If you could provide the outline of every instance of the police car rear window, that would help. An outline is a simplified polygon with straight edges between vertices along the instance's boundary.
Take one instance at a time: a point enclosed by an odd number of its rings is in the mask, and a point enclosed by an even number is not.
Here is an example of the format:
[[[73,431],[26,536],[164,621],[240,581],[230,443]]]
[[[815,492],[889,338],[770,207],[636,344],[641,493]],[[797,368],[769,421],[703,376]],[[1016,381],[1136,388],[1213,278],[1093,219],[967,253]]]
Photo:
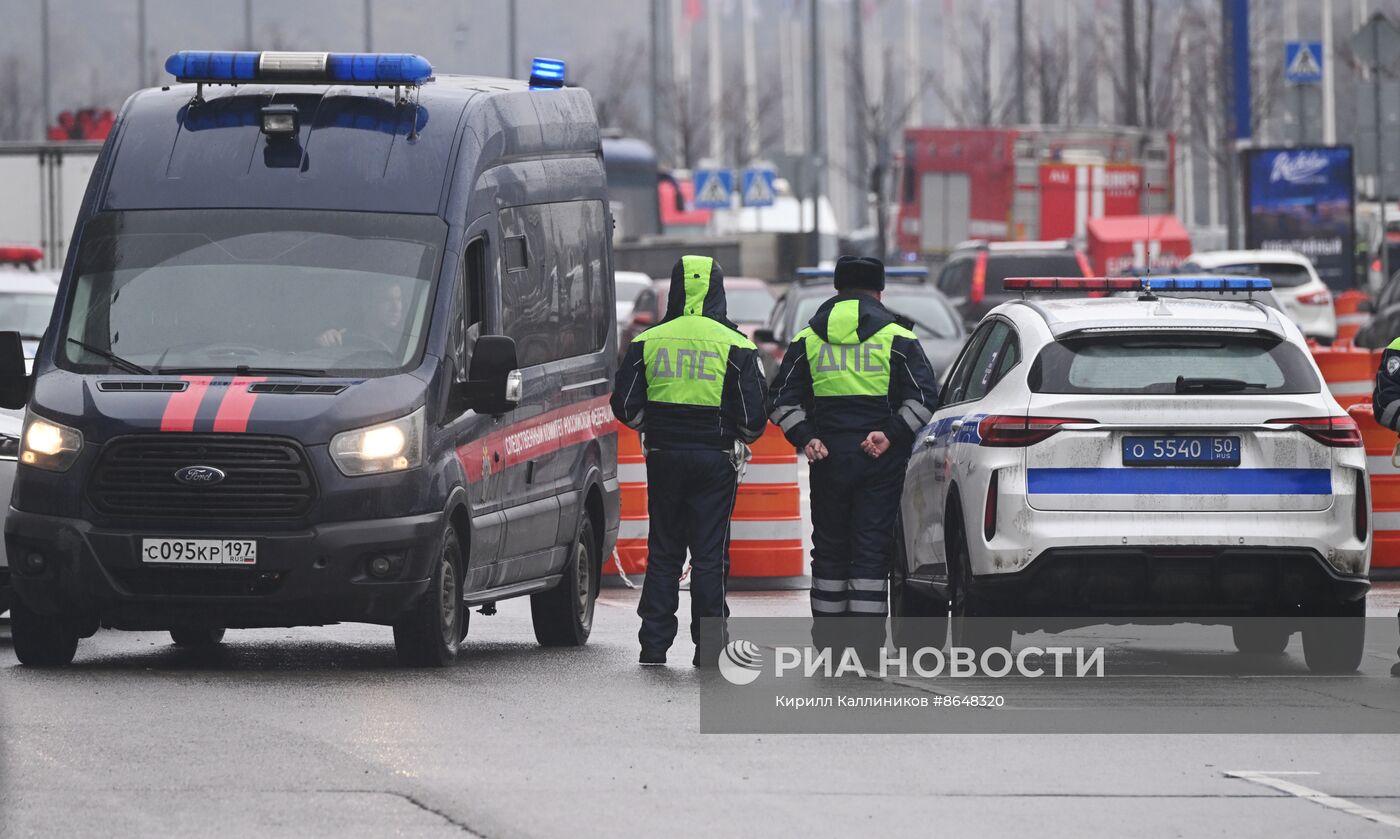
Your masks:
[[[990,294],[1013,294],[1004,290],[1003,281],[1010,277],[1060,277],[1075,278],[1084,276],[1077,254],[1067,250],[1061,253],[1011,254],[990,254],[986,269],[986,292]]]
[[[1032,390],[1039,393],[1088,394],[1178,394],[1198,396],[1204,394],[1288,394],[1320,392],[1320,384],[1302,351],[1288,342],[1258,336],[1221,333],[1126,333],[1072,338],[1047,345],[1035,360],[1028,378]]]

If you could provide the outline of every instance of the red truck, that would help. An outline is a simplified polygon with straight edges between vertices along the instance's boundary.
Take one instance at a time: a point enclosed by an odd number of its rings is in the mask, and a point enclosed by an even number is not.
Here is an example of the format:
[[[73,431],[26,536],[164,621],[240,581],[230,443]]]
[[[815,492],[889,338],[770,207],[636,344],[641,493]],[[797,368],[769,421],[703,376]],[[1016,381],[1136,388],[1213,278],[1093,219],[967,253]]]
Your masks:
[[[1172,212],[1174,139],[1169,132],[1131,128],[1016,127],[1012,128],[907,128],[901,163],[896,248],[910,262],[941,259],[965,239],[997,241],[1085,239],[1088,219],[1110,216],[1158,215]]]

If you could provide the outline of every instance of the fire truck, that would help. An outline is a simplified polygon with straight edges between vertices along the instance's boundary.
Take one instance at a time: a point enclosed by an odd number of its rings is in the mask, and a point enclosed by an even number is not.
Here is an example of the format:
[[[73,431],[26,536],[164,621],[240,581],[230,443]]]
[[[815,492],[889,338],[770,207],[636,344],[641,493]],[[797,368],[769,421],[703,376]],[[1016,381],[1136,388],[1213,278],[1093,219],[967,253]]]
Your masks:
[[[1022,240],[1085,239],[1089,219],[1110,216],[1160,215],[1172,212],[1174,169],[1174,137],[1168,132],[1135,128],[1074,128],[1029,126],[1006,128],[907,128],[899,176],[898,217],[894,244],[907,262],[939,261],[963,240],[1014,241]]]

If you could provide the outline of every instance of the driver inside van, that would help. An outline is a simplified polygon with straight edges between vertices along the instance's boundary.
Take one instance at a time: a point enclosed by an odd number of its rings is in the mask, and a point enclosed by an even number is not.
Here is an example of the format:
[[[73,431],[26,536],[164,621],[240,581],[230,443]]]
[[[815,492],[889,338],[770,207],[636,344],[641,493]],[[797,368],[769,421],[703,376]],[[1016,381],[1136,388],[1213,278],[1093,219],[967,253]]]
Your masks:
[[[401,286],[395,281],[374,285],[364,308],[358,310],[358,323],[339,328],[328,328],[317,337],[316,342],[321,347],[369,345],[391,352],[400,344],[403,319],[403,295]]]

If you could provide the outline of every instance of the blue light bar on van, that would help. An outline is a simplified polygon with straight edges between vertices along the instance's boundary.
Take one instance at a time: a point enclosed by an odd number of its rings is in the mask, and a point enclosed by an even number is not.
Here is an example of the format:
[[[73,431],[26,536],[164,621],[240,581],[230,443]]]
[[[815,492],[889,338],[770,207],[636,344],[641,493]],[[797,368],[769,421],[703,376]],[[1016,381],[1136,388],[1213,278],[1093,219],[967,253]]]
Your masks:
[[[1143,278],[1145,290],[1154,291],[1207,291],[1230,292],[1267,291],[1273,288],[1271,279],[1259,277],[1244,277],[1229,276],[1225,277],[1151,277]]]
[[[529,84],[531,90],[537,90],[556,89],[564,87],[566,66],[564,61],[545,58],[534,58]]]
[[[420,85],[432,78],[432,67],[426,59],[415,54],[393,53],[240,52],[236,51],[182,51],[171,55],[165,63],[165,69],[179,81],[214,84],[233,84],[258,82],[279,83],[366,85]]]

